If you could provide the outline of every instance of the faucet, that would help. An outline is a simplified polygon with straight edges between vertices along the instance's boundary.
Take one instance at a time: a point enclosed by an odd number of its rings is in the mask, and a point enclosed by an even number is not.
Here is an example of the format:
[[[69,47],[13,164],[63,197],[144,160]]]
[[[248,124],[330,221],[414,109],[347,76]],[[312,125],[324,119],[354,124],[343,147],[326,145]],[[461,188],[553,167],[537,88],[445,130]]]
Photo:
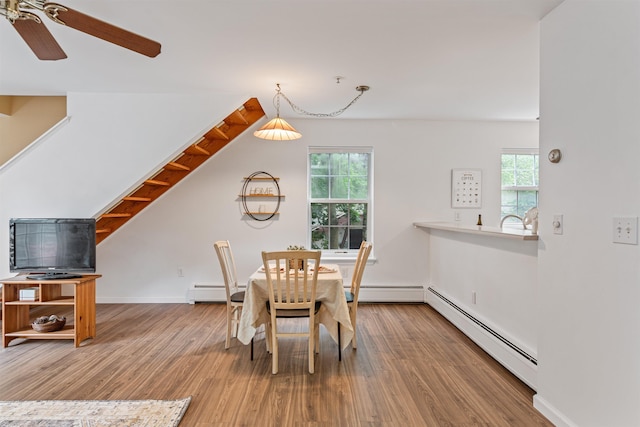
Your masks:
[[[519,219],[522,223],[524,229],[526,230],[527,228],[523,218],[513,214],[510,214],[503,217],[500,223],[500,227],[502,230],[504,222],[507,218],[511,218],[510,217]]]

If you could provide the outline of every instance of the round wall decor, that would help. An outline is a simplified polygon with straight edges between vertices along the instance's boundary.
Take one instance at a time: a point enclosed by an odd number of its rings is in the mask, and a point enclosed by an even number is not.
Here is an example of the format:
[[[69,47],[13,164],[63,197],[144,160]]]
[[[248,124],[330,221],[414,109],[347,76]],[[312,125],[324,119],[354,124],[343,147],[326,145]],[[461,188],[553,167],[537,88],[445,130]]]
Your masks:
[[[244,178],[244,182],[241,195],[241,198],[243,206],[244,214],[257,221],[266,221],[271,219],[280,212],[278,212],[282,196],[279,185],[279,179],[268,173],[263,171],[257,171]]]

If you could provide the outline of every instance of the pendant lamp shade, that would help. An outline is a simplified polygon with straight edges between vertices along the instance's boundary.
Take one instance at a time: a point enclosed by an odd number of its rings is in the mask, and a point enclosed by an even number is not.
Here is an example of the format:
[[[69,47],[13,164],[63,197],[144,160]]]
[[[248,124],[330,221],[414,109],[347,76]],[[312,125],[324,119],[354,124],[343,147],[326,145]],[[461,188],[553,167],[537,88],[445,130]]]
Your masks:
[[[294,128],[283,119],[278,116],[268,122],[258,130],[254,132],[254,136],[267,140],[276,140],[280,141],[295,140],[301,138],[302,135]]]

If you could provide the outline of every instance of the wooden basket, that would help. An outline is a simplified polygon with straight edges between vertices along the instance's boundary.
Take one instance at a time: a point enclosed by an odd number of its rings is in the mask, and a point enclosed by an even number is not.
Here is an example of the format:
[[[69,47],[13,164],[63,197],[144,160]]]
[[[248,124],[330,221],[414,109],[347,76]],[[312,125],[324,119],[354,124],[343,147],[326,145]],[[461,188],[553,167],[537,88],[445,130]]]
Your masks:
[[[289,261],[289,269],[302,270],[304,269],[304,260],[301,259],[297,260],[292,260],[294,259],[290,260]],[[297,261],[297,265],[296,266],[296,261]]]
[[[34,330],[38,332],[52,332],[60,330],[65,326],[67,318],[63,317],[58,320],[51,321],[46,323],[32,323],[31,325]]]

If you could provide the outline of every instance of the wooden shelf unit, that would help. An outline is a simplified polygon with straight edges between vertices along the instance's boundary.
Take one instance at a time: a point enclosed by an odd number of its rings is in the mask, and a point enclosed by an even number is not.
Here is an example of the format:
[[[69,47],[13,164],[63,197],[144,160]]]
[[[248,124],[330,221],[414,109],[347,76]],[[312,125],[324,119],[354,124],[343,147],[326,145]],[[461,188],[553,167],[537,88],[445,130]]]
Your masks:
[[[18,338],[35,339],[73,339],[75,347],[79,347],[80,343],[86,339],[95,337],[96,327],[95,281],[101,275],[84,275],[80,278],[53,280],[29,279],[24,274],[15,277],[2,280],[2,310],[3,314],[2,329],[2,346],[6,348],[11,341]],[[62,306],[73,307],[73,319],[67,319],[67,323],[63,329],[59,331],[43,333],[33,330],[30,325],[33,320],[30,315],[31,308],[43,306]],[[36,301],[25,301],[19,299],[20,289],[39,287],[39,296]],[[71,286],[73,290],[73,296],[63,295],[63,286]]]

